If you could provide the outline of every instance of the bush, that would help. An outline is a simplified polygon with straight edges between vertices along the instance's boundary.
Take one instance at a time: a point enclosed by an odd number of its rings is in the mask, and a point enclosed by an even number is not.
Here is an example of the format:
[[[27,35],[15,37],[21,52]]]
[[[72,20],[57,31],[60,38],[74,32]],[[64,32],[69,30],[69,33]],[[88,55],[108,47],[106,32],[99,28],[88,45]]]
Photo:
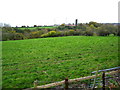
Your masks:
[[[69,36],[69,32],[67,31],[63,31],[62,34],[62,36]]]
[[[97,33],[93,33],[93,36],[98,36]]]
[[[12,40],[20,40],[25,39],[25,36],[21,33],[2,33],[2,39],[3,41]]]
[[[74,35],[75,31],[73,30],[69,30],[68,35]]]
[[[59,31],[55,32],[57,31],[51,31],[45,34],[42,34],[41,37],[51,37],[60,36],[61,34],[61,32],[57,32]]]
[[[56,31],[51,31],[47,34],[49,34],[49,36],[56,36]]]
[[[2,33],[2,41],[6,41],[9,40],[9,33]]]
[[[21,33],[14,33],[13,36],[14,36],[12,40],[20,40],[25,39],[25,36]]]
[[[41,37],[48,37],[48,33],[44,34],[42,34]]]
[[[93,32],[94,32],[92,28],[91,27],[87,27],[87,31],[86,29],[85,34],[87,36],[93,36]]]
[[[114,36],[114,34],[109,34],[109,36]]]
[[[37,38],[41,37],[42,33],[43,35],[42,31],[32,31],[34,32],[30,32],[30,38]]]

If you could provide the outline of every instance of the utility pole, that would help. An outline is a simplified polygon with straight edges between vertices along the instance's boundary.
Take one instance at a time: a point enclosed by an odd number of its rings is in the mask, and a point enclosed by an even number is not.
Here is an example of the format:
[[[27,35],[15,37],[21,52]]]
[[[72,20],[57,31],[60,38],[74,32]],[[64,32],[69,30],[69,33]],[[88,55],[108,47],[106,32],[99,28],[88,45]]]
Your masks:
[[[78,21],[78,19],[76,19],[75,22],[75,30],[76,32]]]
[[[75,25],[77,28],[78,20],[79,19],[76,19],[75,21]]]

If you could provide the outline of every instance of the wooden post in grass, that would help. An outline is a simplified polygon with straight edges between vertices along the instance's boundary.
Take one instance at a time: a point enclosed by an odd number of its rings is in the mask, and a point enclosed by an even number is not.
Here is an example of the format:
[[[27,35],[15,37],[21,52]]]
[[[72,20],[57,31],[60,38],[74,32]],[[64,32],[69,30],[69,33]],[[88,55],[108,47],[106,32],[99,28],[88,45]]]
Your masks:
[[[68,78],[65,78],[65,90],[68,89],[68,84],[69,86],[68,79]]]
[[[103,90],[105,90],[105,72],[103,72],[102,76],[102,80],[103,88],[102,86]]]
[[[35,80],[34,83],[34,88],[37,88],[38,82],[38,80]]]

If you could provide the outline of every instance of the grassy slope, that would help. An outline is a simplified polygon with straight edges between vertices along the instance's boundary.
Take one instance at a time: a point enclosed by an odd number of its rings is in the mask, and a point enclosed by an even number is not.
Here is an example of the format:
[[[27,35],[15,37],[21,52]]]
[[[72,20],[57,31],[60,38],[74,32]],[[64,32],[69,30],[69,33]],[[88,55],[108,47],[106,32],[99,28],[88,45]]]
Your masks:
[[[33,81],[36,79],[41,80],[40,85],[48,83],[62,80],[66,77],[71,78],[78,78],[84,76],[90,75],[90,71],[91,72],[95,70],[99,64],[99,69],[111,68],[112,67],[118,66],[118,41],[118,37],[96,37],[76,36],[69,36],[67,37],[60,37],[50,38],[32,39],[28,40],[8,41],[3,41],[3,87],[16,88],[18,87],[21,88],[33,87]]]

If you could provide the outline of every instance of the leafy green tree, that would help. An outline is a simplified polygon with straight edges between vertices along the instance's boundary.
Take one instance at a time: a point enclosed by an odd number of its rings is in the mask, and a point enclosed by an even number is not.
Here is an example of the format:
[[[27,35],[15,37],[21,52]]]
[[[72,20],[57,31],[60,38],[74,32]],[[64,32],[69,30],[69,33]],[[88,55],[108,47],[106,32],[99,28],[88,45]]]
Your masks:
[[[96,26],[96,28],[101,26],[102,24],[92,21],[91,22],[90,21],[88,25],[91,26],[89,25],[94,25],[95,28]]]
[[[101,36],[105,36],[109,35],[108,29],[107,31],[104,26],[102,26],[98,28],[97,31],[98,35]]]
[[[65,23],[64,23],[59,26],[65,26]]]
[[[86,32],[85,30],[85,35],[88,36],[93,36],[93,30],[89,27],[88,26]]]

